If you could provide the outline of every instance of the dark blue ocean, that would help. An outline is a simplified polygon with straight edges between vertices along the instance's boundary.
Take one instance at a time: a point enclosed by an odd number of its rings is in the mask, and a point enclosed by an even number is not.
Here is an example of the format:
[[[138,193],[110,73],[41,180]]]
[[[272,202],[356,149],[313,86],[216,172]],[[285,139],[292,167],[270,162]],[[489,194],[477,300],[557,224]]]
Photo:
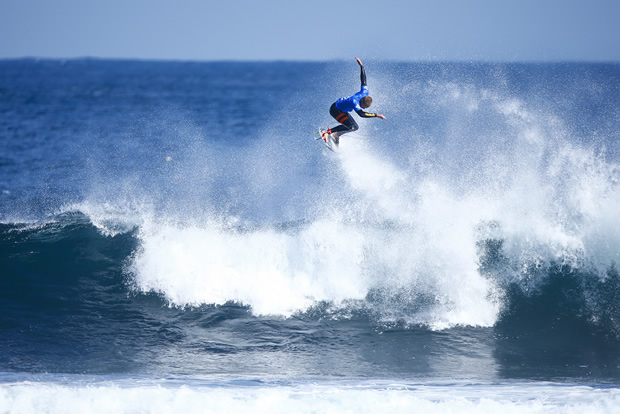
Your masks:
[[[361,129],[342,138],[339,152],[328,151],[313,132],[336,124],[327,112],[336,99],[359,91],[359,67],[352,59],[338,62],[184,62],[96,60],[0,60],[0,412],[30,413],[139,412],[465,412],[620,412],[620,63],[399,63],[364,60],[374,110],[388,119],[356,119]]]

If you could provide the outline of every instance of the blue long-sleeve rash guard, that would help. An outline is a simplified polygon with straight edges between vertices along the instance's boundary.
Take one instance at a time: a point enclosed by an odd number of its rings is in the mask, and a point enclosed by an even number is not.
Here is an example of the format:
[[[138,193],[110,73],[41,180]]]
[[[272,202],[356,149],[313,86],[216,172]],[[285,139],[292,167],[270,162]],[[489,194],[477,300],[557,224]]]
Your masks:
[[[357,112],[359,111],[363,111],[359,104],[361,99],[369,94],[367,85],[362,85],[361,90],[357,93],[351,96],[341,98],[336,101],[336,107],[344,112],[350,112],[354,110]]]
[[[368,88],[366,82],[366,76],[365,71],[363,66],[361,66],[360,81],[361,79],[361,90],[354,95],[348,97],[344,97],[339,99],[335,102],[336,107],[340,110],[344,112],[350,112],[354,110],[359,116],[364,117],[375,117],[377,114],[363,111],[363,110],[359,104],[360,100],[369,94]]]

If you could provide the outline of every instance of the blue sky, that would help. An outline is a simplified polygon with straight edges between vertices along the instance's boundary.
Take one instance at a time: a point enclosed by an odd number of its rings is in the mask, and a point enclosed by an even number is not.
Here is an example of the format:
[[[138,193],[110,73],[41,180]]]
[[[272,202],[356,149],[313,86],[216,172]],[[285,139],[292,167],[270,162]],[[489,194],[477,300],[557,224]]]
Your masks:
[[[365,59],[422,60],[559,61],[569,60],[620,61],[620,0],[427,0],[355,0],[350,2],[319,0],[221,0],[0,0],[0,59],[30,56],[62,58],[85,57],[192,60],[332,60],[359,56]]]

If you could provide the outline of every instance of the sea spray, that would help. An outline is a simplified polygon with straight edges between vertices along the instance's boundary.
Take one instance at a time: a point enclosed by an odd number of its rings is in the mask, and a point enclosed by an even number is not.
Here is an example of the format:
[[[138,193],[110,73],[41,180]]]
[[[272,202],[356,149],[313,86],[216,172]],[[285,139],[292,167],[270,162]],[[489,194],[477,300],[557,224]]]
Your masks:
[[[613,164],[603,160],[592,150],[570,142],[570,134],[555,115],[529,109],[526,102],[494,92],[451,84],[437,84],[425,92],[435,108],[451,104],[453,131],[443,138],[450,152],[435,159],[434,167],[421,170],[417,164],[394,163],[384,151],[376,152],[371,141],[358,139],[354,134],[344,135],[340,153],[323,155],[325,172],[316,176],[321,186],[301,175],[298,166],[287,176],[279,165],[287,156],[280,150],[264,153],[260,144],[240,152],[238,158],[252,161],[241,186],[252,189],[239,204],[258,207],[253,212],[266,217],[271,200],[278,200],[277,211],[288,211],[303,219],[290,225],[277,220],[273,213],[266,223],[253,225],[251,217],[231,227],[220,223],[237,222],[227,211],[212,210],[213,221],[191,219],[175,224],[167,220],[155,220],[140,230],[141,247],[128,268],[140,291],[158,291],[174,306],[237,302],[250,307],[254,313],[290,316],[325,301],[337,309],[347,307],[368,309],[379,320],[391,320],[442,328],[460,325],[491,326],[496,322],[504,300],[501,291],[509,280],[530,289],[545,279],[545,272],[532,273],[530,269],[546,268],[557,261],[573,263],[576,268],[595,267],[602,278],[617,257],[614,249],[597,248],[597,239],[614,240],[616,236],[590,233],[607,231],[599,222],[613,219],[616,213],[602,216],[591,206],[613,206],[618,195]],[[488,223],[496,228],[495,235],[501,240],[502,268],[484,268],[485,252],[480,248]],[[433,164],[426,147],[413,141],[409,148],[409,159]],[[463,115],[486,120],[484,136],[477,136],[477,126]],[[303,196],[289,197],[296,186],[304,188]],[[267,133],[267,147],[277,149]],[[233,199],[242,197],[238,189]]]

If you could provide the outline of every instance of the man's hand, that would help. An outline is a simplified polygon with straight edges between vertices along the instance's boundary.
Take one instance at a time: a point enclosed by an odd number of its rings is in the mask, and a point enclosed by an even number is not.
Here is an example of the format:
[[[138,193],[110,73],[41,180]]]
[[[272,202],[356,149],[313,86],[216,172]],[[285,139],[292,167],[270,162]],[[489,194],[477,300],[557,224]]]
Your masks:
[[[381,114],[377,114],[376,117],[383,119],[387,119],[386,118],[385,116]]]
[[[363,63],[361,61],[358,57],[355,57],[356,60],[360,67],[363,67]]]

